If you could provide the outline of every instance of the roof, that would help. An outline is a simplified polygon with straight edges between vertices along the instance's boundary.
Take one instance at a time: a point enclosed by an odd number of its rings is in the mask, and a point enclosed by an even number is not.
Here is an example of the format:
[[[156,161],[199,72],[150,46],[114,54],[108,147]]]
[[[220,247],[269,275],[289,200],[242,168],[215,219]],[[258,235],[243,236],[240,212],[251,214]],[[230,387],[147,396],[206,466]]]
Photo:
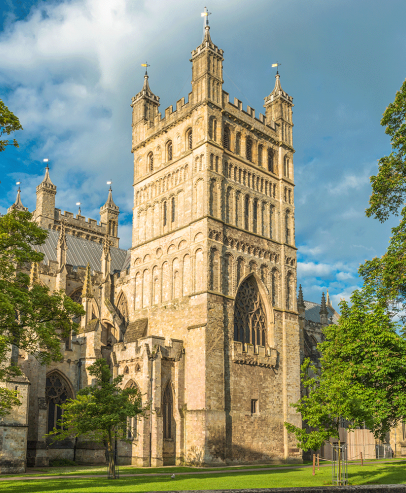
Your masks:
[[[313,322],[320,323],[320,315],[319,313],[321,308],[321,304],[308,301],[304,301],[305,307],[305,320],[311,321]],[[339,315],[331,306],[327,305],[328,315],[328,321],[331,317],[334,324],[338,323]]]
[[[101,272],[101,261],[103,245],[92,241],[76,237],[66,234],[67,250],[67,264],[71,265],[75,267],[80,266],[84,267],[89,263],[92,270]],[[50,261],[57,261],[57,245],[59,237],[59,232],[54,230],[48,230],[48,237],[43,245],[36,247],[36,249],[45,255],[44,260],[47,264]],[[110,247],[111,259],[111,274],[115,271],[121,271],[129,267],[130,263],[130,252],[114,247]]]

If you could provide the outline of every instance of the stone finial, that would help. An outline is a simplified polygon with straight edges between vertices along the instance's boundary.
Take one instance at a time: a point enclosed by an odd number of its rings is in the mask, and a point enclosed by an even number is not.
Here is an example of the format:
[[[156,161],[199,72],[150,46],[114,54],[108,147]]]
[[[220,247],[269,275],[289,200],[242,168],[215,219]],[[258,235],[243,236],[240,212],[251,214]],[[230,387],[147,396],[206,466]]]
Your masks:
[[[28,208],[23,206],[21,199],[21,191],[19,187],[18,189],[15,203],[13,205],[8,208],[7,212],[9,213],[14,210],[21,211],[28,211]]]
[[[62,219],[61,223],[61,227],[58,241],[57,246],[57,258],[58,264],[60,268],[65,265],[66,265],[67,261],[67,251],[68,249],[66,237],[66,232],[65,223]]]
[[[103,249],[102,258],[109,256],[110,256],[110,250],[111,242],[109,238],[109,234],[107,232],[103,240]]]
[[[91,272],[90,265],[88,262],[86,269],[85,278],[82,293],[82,298],[93,298],[93,293],[91,277]]]
[[[297,302],[298,307],[305,307],[303,296],[302,286],[300,284],[299,287],[299,291],[298,295]]]
[[[30,279],[30,285],[32,286],[39,283],[39,266],[38,262],[33,262],[31,266]]]
[[[331,299],[330,298],[328,289],[327,288],[326,300],[327,306],[332,307]]]
[[[322,294],[321,305],[321,307],[319,312],[320,316],[320,321],[322,325],[328,325],[328,313],[329,313],[327,308],[325,296],[324,291]]]

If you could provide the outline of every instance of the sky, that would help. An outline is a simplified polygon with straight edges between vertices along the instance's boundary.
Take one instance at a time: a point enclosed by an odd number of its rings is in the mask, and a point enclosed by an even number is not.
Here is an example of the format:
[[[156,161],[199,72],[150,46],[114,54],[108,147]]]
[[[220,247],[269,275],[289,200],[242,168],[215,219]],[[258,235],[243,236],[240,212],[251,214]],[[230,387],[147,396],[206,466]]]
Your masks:
[[[296,235],[298,251],[298,279],[306,300],[318,302],[328,287],[334,307],[362,283],[356,273],[361,262],[385,252],[396,217],[383,224],[364,215],[371,191],[370,176],[377,173],[379,158],[391,152],[390,141],[379,121],[406,77],[406,2],[402,0],[249,0],[213,0],[208,6],[212,41],[224,51],[224,90],[256,110],[256,115],[263,112],[264,98],[273,90],[275,70],[271,65],[279,61],[282,87],[293,99]],[[99,209],[107,197],[107,181],[112,179],[114,200],[120,208],[120,247],[131,247],[131,227],[133,159],[131,152],[131,99],[142,87],[144,70],[140,64],[148,60],[150,88],[161,100],[161,112],[191,91],[191,53],[202,42],[204,4],[195,0],[72,0],[66,1],[0,0],[0,97],[19,118],[24,129],[16,134],[20,148],[9,147],[0,154],[0,214],[14,202],[19,180],[23,204],[31,210],[35,209],[35,187],[41,182],[44,172],[43,158],[49,158],[51,178],[57,186],[56,207],[76,213],[79,200],[84,216],[99,219]]]

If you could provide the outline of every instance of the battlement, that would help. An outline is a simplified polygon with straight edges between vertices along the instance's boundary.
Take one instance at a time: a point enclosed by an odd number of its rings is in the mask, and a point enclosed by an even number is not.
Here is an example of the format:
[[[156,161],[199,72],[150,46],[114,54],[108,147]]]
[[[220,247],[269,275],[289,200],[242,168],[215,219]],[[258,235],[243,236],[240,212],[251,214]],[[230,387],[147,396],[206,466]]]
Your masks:
[[[181,117],[190,110],[192,106],[191,102],[192,100],[193,94],[192,92],[188,94],[188,100],[189,101],[185,102],[185,96],[176,102],[176,109],[174,110],[172,105],[165,109],[164,115],[163,117],[161,112],[157,114],[154,121],[154,129],[155,131],[161,127],[164,127],[173,123],[177,122],[180,117]]]
[[[267,121],[266,115],[259,114],[258,119],[255,115],[255,109],[248,105],[246,110],[243,109],[243,103],[235,97],[233,103],[229,101],[229,94],[225,91],[223,91],[223,105],[224,111],[229,113],[232,117],[241,119],[250,124],[255,128],[259,130],[266,131],[265,126],[276,132],[277,128],[277,124],[273,121]]]
[[[255,366],[268,367],[266,368],[276,367],[278,360],[278,351],[273,348],[266,348],[263,346],[255,346],[250,344],[234,341],[232,349],[232,359],[234,363]]]
[[[99,225],[97,220],[89,218],[88,219],[84,216],[77,214],[76,217],[73,213],[66,211],[62,214],[60,209],[55,208],[55,220],[58,221],[64,220],[67,227],[68,226],[72,226],[84,229],[90,230],[95,233],[102,234],[104,235],[106,231],[106,225],[100,221]]]

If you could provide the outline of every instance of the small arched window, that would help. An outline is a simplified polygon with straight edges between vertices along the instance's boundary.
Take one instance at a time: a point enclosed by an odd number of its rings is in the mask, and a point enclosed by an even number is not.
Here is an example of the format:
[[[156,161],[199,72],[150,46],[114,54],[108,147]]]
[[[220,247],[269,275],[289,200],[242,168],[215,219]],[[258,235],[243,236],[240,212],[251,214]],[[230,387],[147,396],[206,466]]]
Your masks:
[[[268,171],[272,172],[273,173],[275,172],[274,165],[274,153],[272,149],[268,149]]]
[[[262,167],[263,163],[263,146],[260,144],[258,147],[258,165]]]
[[[287,274],[286,283],[286,309],[290,309],[291,307],[291,287],[292,275],[290,272]]]
[[[215,141],[218,139],[216,139],[217,133],[217,120],[213,117],[211,117],[209,121],[209,138]]]
[[[151,151],[148,155],[148,160],[147,158],[148,164],[148,169],[151,173],[152,172],[154,168],[154,163],[153,154]]]
[[[244,222],[244,226],[247,231],[248,231],[249,227],[249,198],[248,194],[245,198]]]
[[[230,150],[230,129],[228,125],[226,125],[224,129],[223,140],[223,145],[225,149]]]
[[[169,141],[166,146],[167,152],[167,161],[171,161],[173,158],[173,148],[172,141]]]
[[[274,208],[271,204],[269,211],[270,216],[269,217],[269,236],[272,240],[273,238],[273,231],[274,213]]]
[[[290,162],[288,157],[286,156],[285,155],[284,162],[284,175],[285,177],[289,177],[289,168]]]
[[[249,137],[247,137],[246,140],[246,159],[250,161],[252,161],[252,139]]]
[[[276,275],[277,275],[275,270],[273,270],[271,274],[271,291],[272,305],[275,306],[276,306],[277,299],[276,292],[277,288],[277,284]]]
[[[171,219],[172,223],[175,222],[176,216],[176,212],[175,197],[172,197],[171,202]]]
[[[253,232],[256,233],[257,233],[257,225],[258,207],[258,200],[256,199],[254,199],[253,204]]]
[[[192,148],[193,142],[193,138],[192,129],[189,129],[187,132],[186,137],[187,145],[187,149],[191,150]]]
[[[241,134],[238,132],[236,135],[235,152],[238,155],[240,155],[241,149]]]
[[[289,211],[286,211],[285,216],[285,242],[288,243],[290,242],[290,236],[289,219]]]
[[[172,439],[172,430],[173,408],[173,399],[171,387],[171,383],[168,383],[165,390],[163,397],[163,405],[162,409],[163,413],[163,431],[164,439]]]
[[[164,201],[163,206],[163,226],[166,226],[167,224],[167,203],[168,202]]]

